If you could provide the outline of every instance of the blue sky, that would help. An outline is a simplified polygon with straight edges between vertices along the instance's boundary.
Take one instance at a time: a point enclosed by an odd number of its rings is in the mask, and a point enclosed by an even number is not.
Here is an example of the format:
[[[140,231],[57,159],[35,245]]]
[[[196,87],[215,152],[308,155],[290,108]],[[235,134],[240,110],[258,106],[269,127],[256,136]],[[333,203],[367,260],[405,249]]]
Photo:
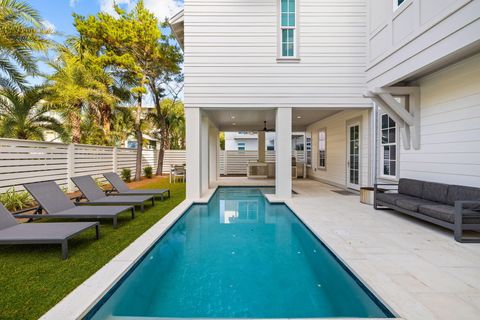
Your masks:
[[[73,25],[73,20],[72,13],[77,13],[83,15],[95,14],[100,11],[113,13],[113,6],[114,0],[23,0],[40,12],[45,24],[53,28],[59,34],[52,37],[56,42],[63,42],[66,36],[75,35],[76,31]],[[144,0],[145,6],[155,14],[161,20],[174,14],[183,7],[183,0]],[[136,2],[136,0],[115,0],[116,3],[126,9],[131,8]],[[28,81],[33,84],[37,84],[43,80],[39,78],[33,78]],[[48,72],[48,68],[44,64],[40,64],[41,71]]]

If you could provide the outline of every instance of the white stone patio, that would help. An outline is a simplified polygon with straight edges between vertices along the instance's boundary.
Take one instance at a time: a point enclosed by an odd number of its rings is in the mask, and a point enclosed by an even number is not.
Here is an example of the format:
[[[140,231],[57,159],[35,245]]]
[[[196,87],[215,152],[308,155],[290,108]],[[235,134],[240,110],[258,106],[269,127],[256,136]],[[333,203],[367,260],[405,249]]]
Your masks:
[[[454,241],[452,232],[439,228],[390,210],[374,210],[372,206],[360,204],[358,195],[344,196],[331,191],[338,188],[310,180],[299,179],[293,182],[293,188],[297,193],[287,203],[310,228],[344,261],[403,319],[480,319],[480,244],[462,244]]]

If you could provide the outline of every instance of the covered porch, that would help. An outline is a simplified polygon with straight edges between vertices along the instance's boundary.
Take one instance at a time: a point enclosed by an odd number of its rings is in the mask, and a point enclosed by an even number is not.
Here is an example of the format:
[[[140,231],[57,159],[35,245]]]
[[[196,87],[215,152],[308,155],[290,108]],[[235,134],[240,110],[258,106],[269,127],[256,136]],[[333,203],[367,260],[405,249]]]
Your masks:
[[[257,108],[234,109],[230,108],[186,108],[187,131],[186,136],[187,145],[186,160],[188,172],[187,185],[187,198],[200,199],[217,186],[274,186],[276,199],[289,199],[292,195],[292,183],[297,179],[312,179],[332,184],[342,188],[358,189],[362,185],[372,184],[371,162],[373,158],[371,145],[373,140],[371,117],[371,108],[362,107],[282,108],[263,109]],[[254,151],[220,151],[219,132],[244,132],[257,134],[258,149]],[[236,153],[236,167],[241,167],[239,171],[247,176],[230,176],[227,167],[227,153]],[[266,147],[266,137],[273,135],[274,141],[269,141],[269,151]],[[328,143],[330,152],[325,152]]]

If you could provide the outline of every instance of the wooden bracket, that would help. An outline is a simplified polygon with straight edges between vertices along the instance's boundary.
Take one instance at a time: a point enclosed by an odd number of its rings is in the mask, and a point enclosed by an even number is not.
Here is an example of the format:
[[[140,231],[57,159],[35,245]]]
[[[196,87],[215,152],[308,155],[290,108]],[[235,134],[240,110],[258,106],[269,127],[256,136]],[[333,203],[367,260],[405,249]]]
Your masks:
[[[367,91],[363,96],[369,98],[382,108],[397,124],[399,127],[401,132],[404,149],[409,150],[411,144],[415,150],[420,149],[420,91],[419,87],[384,87],[380,88],[376,88],[371,91]],[[394,96],[404,96],[408,97],[406,105],[402,105]]]

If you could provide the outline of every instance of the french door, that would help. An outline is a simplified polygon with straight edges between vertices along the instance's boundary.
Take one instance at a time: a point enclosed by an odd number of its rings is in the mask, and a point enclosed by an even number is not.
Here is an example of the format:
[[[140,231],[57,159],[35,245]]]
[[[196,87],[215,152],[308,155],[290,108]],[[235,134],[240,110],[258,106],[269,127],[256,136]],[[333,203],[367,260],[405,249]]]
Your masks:
[[[360,145],[360,123],[356,123],[348,125],[347,130],[348,141],[347,152],[347,187],[358,190],[360,187],[359,179],[360,173],[360,152],[361,154]]]

